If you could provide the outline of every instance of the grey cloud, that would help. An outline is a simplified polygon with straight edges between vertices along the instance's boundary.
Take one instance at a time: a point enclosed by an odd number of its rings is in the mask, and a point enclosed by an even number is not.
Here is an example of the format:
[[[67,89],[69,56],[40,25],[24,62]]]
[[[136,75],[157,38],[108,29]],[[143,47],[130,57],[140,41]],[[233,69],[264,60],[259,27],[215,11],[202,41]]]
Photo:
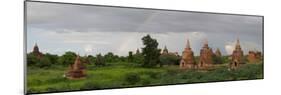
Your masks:
[[[135,48],[139,48],[141,41],[139,35],[131,34],[126,35],[122,32],[133,33],[141,33],[143,35],[147,33],[155,35],[159,41],[162,48],[165,45],[178,52],[181,52],[179,48],[183,48],[187,37],[192,36],[194,51],[198,53],[202,44],[196,35],[192,35],[192,33],[201,33],[208,39],[212,48],[220,48],[222,52],[226,52],[224,49],[226,42],[233,42],[238,38],[242,41],[254,43],[261,46],[255,46],[260,50],[262,50],[262,17],[219,14],[213,14],[189,12],[170,11],[158,10],[148,10],[142,9],[122,8],[95,6],[67,5],[62,4],[48,3],[28,2],[27,7],[27,27],[29,31],[28,34],[30,37],[29,44],[34,41],[30,40],[39,40],[46,44],[56,43],[52,48],[58,48],[55,46],[61,46],[61,48],[74,47],[81,45],[86,45],[88,50],[92,46],[106,52],[107,47],[116,52],[118,49],[114,49],[120,47],[120,43],[124,43],[123,50],[119,50],[119,52],[124,52],[124,50]],[[105,46],[101,46],[97,44],[92,44],[105,38],[105,36],[99,34],[106,34],[107,37],[111,36],[115,41],[108,39],[103,43],[110,43],[115,42],[114,44],[110,44]],[[59,36],[52,36],[43,38],[35,37],[38,35],[43,33],[40,32],[49,32],[52,31]],[[67,35],[72,38],[66,39],[60,39],[63,34],[80,33],[87,33],[84,35]],[[135,38],[127,38],[134,41],[125,42],[127,36],[135,36]],[[84,41],[88,44],[82,44],[83,40],[95,40],[92,42]],[[127,45],[132,43],[138,43],[137,46]],[[174,35],[170,33],[178,33],[185,34],[184,36],[177,34]],[[45,31],[30,30],[32,29],[40,29]],[[116,31],[123,35],[115,35]],[[171,36],[181,36],[179,37],[170,37],[173,39],[167,39]],[[67,44],[62,42],[62,40],[69,43]],[[93,32],[99,32],[94,35]],[[75,41],[71,40],[75,38],[77,39]],[[72,44],[69,44],[71,42],[76,42]],[[107,34],[105,33],[113,33],[111,34]],[[71,49],[75,50],[76,48]]]
[[[186,12],[155,10],[134,9],[94,6],[67,5],[44,3],[43,5],[42,3],[30,2],[28,5],[28,24],[31,26],[52,29],[57,29],[64,28],[76,30],[80,32],[91,31],[92,29],[104,32],[110,31],[111,32],[115,31],[120,32],[179,32],[195,31],[212,32],[235,32],[251,33],[254,31],[259,31],[253,33],[260,33],[262,24],[261,17],[254,17],[234,15],[213,14]]]

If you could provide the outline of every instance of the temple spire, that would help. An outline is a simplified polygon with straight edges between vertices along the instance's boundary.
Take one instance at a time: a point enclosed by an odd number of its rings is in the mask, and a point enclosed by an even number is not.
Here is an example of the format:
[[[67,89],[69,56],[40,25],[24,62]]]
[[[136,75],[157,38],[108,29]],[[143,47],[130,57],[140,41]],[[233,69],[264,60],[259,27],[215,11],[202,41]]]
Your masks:
[[[166,44],[163,50],[163,54],[168,54],[168,50],[166,46]]]
[[[235,47],[236,49],[240,49],[241,48],[239,39],[237,39],[236,46]]]
[[[204,39],[204,46],[202,47],[208,47],[208,40],[206,39]]]
[[[186,48],[190,48],[190,43],[188,38],[187,41]]]

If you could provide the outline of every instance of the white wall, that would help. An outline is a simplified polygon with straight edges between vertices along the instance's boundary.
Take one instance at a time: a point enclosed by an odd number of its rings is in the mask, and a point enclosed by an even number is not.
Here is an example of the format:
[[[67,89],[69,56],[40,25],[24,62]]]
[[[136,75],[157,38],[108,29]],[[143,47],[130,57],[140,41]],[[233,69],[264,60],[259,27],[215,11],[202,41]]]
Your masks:
[[[265,37],[265,79],[263,80],[242,81],[213,83],[192,84],[154,87],[132,88],[108,90],[90,91],[78,92],[58,93],[53,95],[82,95],[86,94],[103,95],[227,95],[248,95],[281,94],[278,90],[279,86],[281,83],[281,63],[276,60],[280,60],[280,55],[279,55],[281,47],[279,40],[281,40],[281,32],[279,28],[280,24],[280,5],[281,3],[276,0],[47,0],[49,1],[79,3],[94,4],[109,5],[122,6],[139,7],[150,8],[169,9],[212,12],[231,13],[244,14],[261,15],[265,15],[265,28],[264,33]],[[0,91],[1,95],[10,95],[23,94],[23,0],[2,0],[0,7],[1,14],[0,15],[0,24],[1,22],[0,31],[0,44],[1,42],[0,51],[1,55],[0,56],[1,61],[0,64]]]

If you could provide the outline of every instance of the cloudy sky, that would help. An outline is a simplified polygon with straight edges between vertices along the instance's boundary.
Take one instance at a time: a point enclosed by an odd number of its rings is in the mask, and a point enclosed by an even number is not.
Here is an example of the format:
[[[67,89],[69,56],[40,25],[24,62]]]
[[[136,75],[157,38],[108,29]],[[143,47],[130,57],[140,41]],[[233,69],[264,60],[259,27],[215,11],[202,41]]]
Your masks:
[[[175,11],[153,10],[140,9],[94,6],[87,6],[63,4],[32,2],[28,2],[27,5],[27,52],[31,52],[35,43],[37,43],[40,49],[43,53],[47,52],[60,55],[67,51],[72,51],[80,54],[81,55],[90,54],[95,55],[99,53],[104,54],[108,52],[124,56],[128,55],[128,51],[134,51],[138,48],[142,48],[143,47],[141,38],[149,33],[154,38],[156,38],[159,44],[159,48],[162,48],[166,45],[169,51],[174,52],[178,52],[181,54],[186,44],[186,40],[189,39],[195,55],[199,55],[199,52],[202,46],[203,41],[207,39],[211,48],[215,49],[219,48],[224,55],[230,54],[232,52],[236,39],[240,39],[241,46],[245,54],[250,50],[255,50],[262,51],[262,43],[263,45],[262,36],[262,17],[254,16],[227,15],[223,14],[213,14]]]

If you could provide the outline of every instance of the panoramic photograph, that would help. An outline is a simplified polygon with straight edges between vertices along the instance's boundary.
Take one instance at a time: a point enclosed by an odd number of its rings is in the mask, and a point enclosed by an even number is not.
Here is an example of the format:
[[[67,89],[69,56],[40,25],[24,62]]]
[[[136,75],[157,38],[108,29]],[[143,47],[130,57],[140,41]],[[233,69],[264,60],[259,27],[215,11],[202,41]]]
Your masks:
[[[91,5],[38,2],[29,1],[25,3],[25,38],[26,42],[25,83],[27,93],[39,93],[58,92],[88,90],[96,90],[122,88],[155,86],[213,82],[264,79],[263,59],[264,57],[263,46],[263,16],[214,13],[185,11],[150,9]]]

